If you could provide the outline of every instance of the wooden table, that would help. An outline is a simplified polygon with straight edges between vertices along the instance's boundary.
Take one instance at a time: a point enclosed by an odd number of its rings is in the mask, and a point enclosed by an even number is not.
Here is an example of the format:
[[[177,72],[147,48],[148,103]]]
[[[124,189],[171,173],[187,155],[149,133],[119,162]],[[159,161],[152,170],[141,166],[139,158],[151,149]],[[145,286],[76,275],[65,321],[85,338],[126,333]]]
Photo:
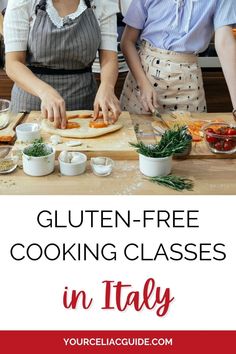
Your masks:
[[[236,159],[222,159],[218,160],[214,159],[189,159],[187,160],[173,162],[173,173],[179,175],[188,177],[194,180],[195,186],[193,192],[176,192],[152,183],[142,176],[138,168],[138,161],[115,161],[115,165],[113,173],[107,177],[96,177],[92,172],[89,163],[86,173],[80,176],[72,177],[61,176],[59,172],[58,166],[56,166],[55,172],[51,175],[43,177],[30,177],[25,175],[21,168],[9,175],[0,175],[0,194],[15,195],[23,194],[28,195],[39,195],[43,194],[48,195],[55,195],[59,194],[64,195],[104,195],[108,194],[115,195],[162,195],[166,194],[187,195],[191,195],[207,194],[212,195],[216,194],[223,195],[236,195]],[[133,116],[134,123],[141,117]],[[152,142],[152,138],[147,138],[147,141]]]
[[[32,194],[39,195],[43,194],[48,195],[104,195],[108,194],[115,195],[153,195],[174,194],[181,195],[190,194],[194,195],[203,194],[207,194],[236,195],[236,160],[186,160],[180,162],[174,161],[173,173],[180,175],[189,177],[194,179],[195,185],[193,192],[176,192],[149,182],[141,175],[138,169],[138,161],[116,161],[113,173],[108,177],[96,177],[92,172],[89,165],[86,173],[80,176],[72,177],[61,176],[57,167],[52,175],[44,177],[31,177],[27,176],[19,169],[11,175],[0,175],[0,194],[15,195],[23,194],[32,195]]]

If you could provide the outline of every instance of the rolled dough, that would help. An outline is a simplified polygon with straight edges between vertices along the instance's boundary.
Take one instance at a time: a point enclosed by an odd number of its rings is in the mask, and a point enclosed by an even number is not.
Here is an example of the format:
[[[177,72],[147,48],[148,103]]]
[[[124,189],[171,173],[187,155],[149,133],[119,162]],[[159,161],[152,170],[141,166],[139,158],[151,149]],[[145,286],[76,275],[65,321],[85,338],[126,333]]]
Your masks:
[[[46,119],[45,118],[42,122],[41,129],[45,132],[55,135],[59,135],[63,137],[70,138],[76,138],[80,139],[87,138],[93,138],[108,134],[116,131],[121,129],[123,126],[121,123],[117,122],[114,124],[104,128],[90,128],[89,125],[90,119],[86,118],[87,119],[77,118],[72,120],[73,122],[77,122],[80,124],[80,128],[68,129],[60,129],[54,128],[53,123],[52,123]]]

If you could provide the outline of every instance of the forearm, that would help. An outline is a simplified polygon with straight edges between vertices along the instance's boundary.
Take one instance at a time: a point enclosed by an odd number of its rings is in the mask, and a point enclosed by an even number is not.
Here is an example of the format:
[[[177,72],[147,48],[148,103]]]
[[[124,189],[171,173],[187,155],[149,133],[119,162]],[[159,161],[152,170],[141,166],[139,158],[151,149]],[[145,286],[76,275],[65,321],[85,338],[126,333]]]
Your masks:
[[[101,50],[100,53],[101,77],[101,84],[97,92],[96,97],[94,103],[94,118],[95,120],[99,118],[99,111],[102,111],[104,121],[106,124],[110,124],[114,123],[118,118],[120,114],[120,107],[119,102],[115,94],[114,90],[118,75],[118,65],[117,56],[116,52],[112,51],[105,50]],[[109,112],[111,112],[113,116],[109,116]]]
[[[229,90],[232,102],[233,108],[236,109],[236,42],[232,34],[229,32],[227,36],[221,35],[219,32],[218,36],[216,33],[216,48],[222,67],[224,74]]]
[[[29,68],[25,64],[25,52],[13,52],[6,55],[6,70],[9,77],[21,88],[25,91],[35,96],[40,98],[41,102],[41,109],[43,116],[47,118],[52,122],[54,122],[55,127],[65,128],[67,123],[66,118],[66,109],[64,100],[56,90],[52,87],[46,83],[35,76]]]
[[[135,43],[132,41],[127,40],[122,43],[122,51],[129,67],[136,81],[138,86],[141,87],[146,84],[148,80],[143,70],[139,55],[138,54]]]
[[[121,47],[130,69],[137,83],[139,90],[140,95],[139,97],[142,104],[146,112],[154,112],[158,107],[158,100],[157,93],[155,89],[151,84],[146,75],[143,68],[136,46],[137,41],[140,35],[140,30],[133,28],[129,26],[126,26],[122,39],[121,43]]]
[[[26,66],[26,65],[18,61],[14,61],[8,62],[10,61],[6,60],[6,71],[8,76],[21,88],[25,91],[33,95],[41,98],[41,97],[46,90],[48,90],[52,89],[51,86],[50,86],[35,76]]]
[[[114,90],[115,85],[118,77],[118,63],[117,56],[116,52],[111,51],[101,50],[100,53],[100,62],[101,70],[100,74],[101,84],[103,86],[109,87]]]

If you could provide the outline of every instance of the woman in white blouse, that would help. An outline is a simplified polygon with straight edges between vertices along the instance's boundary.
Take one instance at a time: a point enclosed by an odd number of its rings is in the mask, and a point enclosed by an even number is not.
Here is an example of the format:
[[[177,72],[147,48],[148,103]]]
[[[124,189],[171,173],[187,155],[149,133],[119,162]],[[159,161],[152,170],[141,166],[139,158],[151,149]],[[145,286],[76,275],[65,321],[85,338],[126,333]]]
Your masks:
[[[12,93],[12,111],[22,111],[41,110],[44,115],[58,127],[66,128],[66,110],[85,109],[94,109],[96,118],[100,110],[102,110],[105,121],[115,122],[120,114],[119,102],[114,93],[114,87],[118,76],[117,54],[116,12],[118,12],[118,4],[116,0],[30,0],[9,0],[4,23],[4,29],[6,56],[6,70],[8,75],[15,83]],[[99,50],[101,69],[101,84],[97,92],[95,80],[91,71],[91,67],[96,55],[97,50]],[[114,118],[110,121],[108,115],[110,110]]]

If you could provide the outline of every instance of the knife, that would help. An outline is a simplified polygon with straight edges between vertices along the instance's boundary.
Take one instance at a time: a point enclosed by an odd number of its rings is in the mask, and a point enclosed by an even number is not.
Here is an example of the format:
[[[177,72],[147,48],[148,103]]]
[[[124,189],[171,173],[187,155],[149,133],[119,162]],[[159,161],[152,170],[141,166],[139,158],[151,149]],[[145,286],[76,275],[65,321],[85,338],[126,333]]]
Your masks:
[[[156,108],[152,113],[153,118],[156,119],[158,118],[163,124],[166,128],[170,129],[170,128],[169,126],[160,113]]]

